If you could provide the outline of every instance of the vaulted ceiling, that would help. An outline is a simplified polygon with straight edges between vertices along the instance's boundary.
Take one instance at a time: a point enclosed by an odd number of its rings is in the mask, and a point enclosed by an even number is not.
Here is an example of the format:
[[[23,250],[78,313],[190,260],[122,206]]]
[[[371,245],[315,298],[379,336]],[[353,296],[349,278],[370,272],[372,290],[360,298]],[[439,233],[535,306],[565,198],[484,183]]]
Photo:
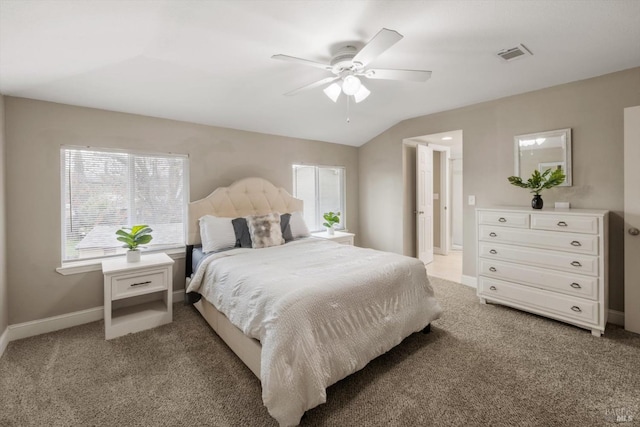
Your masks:
[[[640,0],[581,0],[309,1],[75,1],[0,1],[0,90],[2,94],[219,126],[358,146],[404,119],[640,66]],[[324,70],[271,59],[272,54],[286,54],[326,63],[338,47],[349,43],[360,48],[382,28],[394,29],[405,37],[372,62],[376,68],[431,69],[433,78],[423,83],[382,80],[365,81],[372,93],[364,102],[348,105],[344,96],[335,104],[318,88],[287,97],[282,94],[332,74]],[[522,43],[534,54],[509,62],[502,61],[495,53]]]

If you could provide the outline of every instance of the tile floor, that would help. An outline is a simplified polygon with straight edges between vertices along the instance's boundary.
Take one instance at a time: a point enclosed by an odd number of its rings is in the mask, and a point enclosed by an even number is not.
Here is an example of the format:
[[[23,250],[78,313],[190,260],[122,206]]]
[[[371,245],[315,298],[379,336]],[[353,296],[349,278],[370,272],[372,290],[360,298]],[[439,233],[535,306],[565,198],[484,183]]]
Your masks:
[[[427,275],[441,278],[459,283],[461,283],[462,271],[462,250],[452,250],[446,256],[435,254],[434,257],[434,261],[426,266],[427,271]]]

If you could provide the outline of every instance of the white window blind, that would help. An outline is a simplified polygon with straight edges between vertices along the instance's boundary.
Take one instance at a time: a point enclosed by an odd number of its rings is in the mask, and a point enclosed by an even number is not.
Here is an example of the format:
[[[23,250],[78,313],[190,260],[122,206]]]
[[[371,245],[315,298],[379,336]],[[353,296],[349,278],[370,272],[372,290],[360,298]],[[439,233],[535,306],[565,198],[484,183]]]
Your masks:
[[[340,224],[336,225],[335,229],[345,229],[345,169],[341,167],[301,165],[293,165],[293,179],[294,197],[304,200],[304,220],[311,231],[318,231],[323,230],[323,214],[327,212],[340,212]]]
[[[184,246],[186,207],[188,196],[188,160],[186,156],[165,154],[161,155],[111,151],[92,148],[61,147],[62,200],[62,261],[97,258],[124,253],[126,250],[116,238],[115,232],[121,227],[147,223],[152,229],[153,240],[145,246],[147,250],[153,250]]]

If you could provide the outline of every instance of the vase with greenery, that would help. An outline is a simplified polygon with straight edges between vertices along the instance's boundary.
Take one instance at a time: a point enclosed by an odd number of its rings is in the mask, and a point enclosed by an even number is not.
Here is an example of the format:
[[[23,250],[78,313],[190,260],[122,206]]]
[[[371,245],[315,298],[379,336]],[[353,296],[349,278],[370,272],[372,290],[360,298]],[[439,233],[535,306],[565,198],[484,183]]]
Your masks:
[[[540,195],[542,190],[551,188],[561,184],[565,181],[565,175],[562,170],[559,168],[554,170],[548,169],[541,173],[537,170],[534,170],[531,177],[527,181],[523,181],[519,176],[512,176],[508,177],[508,181],[513,185],[523,188],[530,189],[530,193],[535,193],[531,204],[533,209],[542,209],[543,205],[543,201]]]
[[[147,225],[135,225],[132,227],[123,227],[116,231],[117,240],[124,243],[123,247],[129,249],[127,252],[127,262],[140,262],[140,253],[139,246],[149,243],[152,239],[151,234],[153,230]]]
[[[330,211],[330,212],[325,213],[324,212],[323,217],[325,221],[322,225],[326,227],[328,235],[332,235],[334,234],[334,230],[333,226],[341,221],[340,220],[340,212],[335,213]]]

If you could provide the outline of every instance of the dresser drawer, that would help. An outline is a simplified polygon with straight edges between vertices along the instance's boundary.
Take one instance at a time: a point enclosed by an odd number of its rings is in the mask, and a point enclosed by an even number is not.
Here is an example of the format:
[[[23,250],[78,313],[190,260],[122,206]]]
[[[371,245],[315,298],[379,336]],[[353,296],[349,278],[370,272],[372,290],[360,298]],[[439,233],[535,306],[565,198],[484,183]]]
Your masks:
[[[513,244],[533,247],[594,255],[598,255],[598,236],[582,234],[568,233],[560,233],[548,231],[531,230],[481,225],[479,228],[479,240],[484,241]]]
[[[512,263],[498,261],[481,258],[479,266],[479,274],[509,281],[517,282],[552,291],[594,300],[598,300],[598,278],[589,276],[559,272],[552,270],[539,268]]]
[[[498,260],[511,261],[523,264],[566,271],[575,273],[598,276],[598,257],[580,254],[573,254],[556,251],[504,245],[487,242],[480,242],[479,247],[479,257],[488,258]]]
[[[479,224],[501,226],[506,227],[529,228],[529,214],[524,213],[510,212],[478,211],[478,220]]]
[[[166,269],[153,270],[116,276],[111,278],[111,282],[112,300],[150,293],[167,289],[168,278]]]
[[[506,302],[510,301],[519,305],[542,311],[564,317],[594,324],[598,324],[599,320],[599,303],[578,298],[560,295],[547,291],[484,277],[480,277],[478,290],[480,295],[489,299],[495,298]]]
[[[555,214],[551,215],[531,214],[531,229],[580,233],[593,234],[598,234],[598,218],[574,215],[567,215]]]

